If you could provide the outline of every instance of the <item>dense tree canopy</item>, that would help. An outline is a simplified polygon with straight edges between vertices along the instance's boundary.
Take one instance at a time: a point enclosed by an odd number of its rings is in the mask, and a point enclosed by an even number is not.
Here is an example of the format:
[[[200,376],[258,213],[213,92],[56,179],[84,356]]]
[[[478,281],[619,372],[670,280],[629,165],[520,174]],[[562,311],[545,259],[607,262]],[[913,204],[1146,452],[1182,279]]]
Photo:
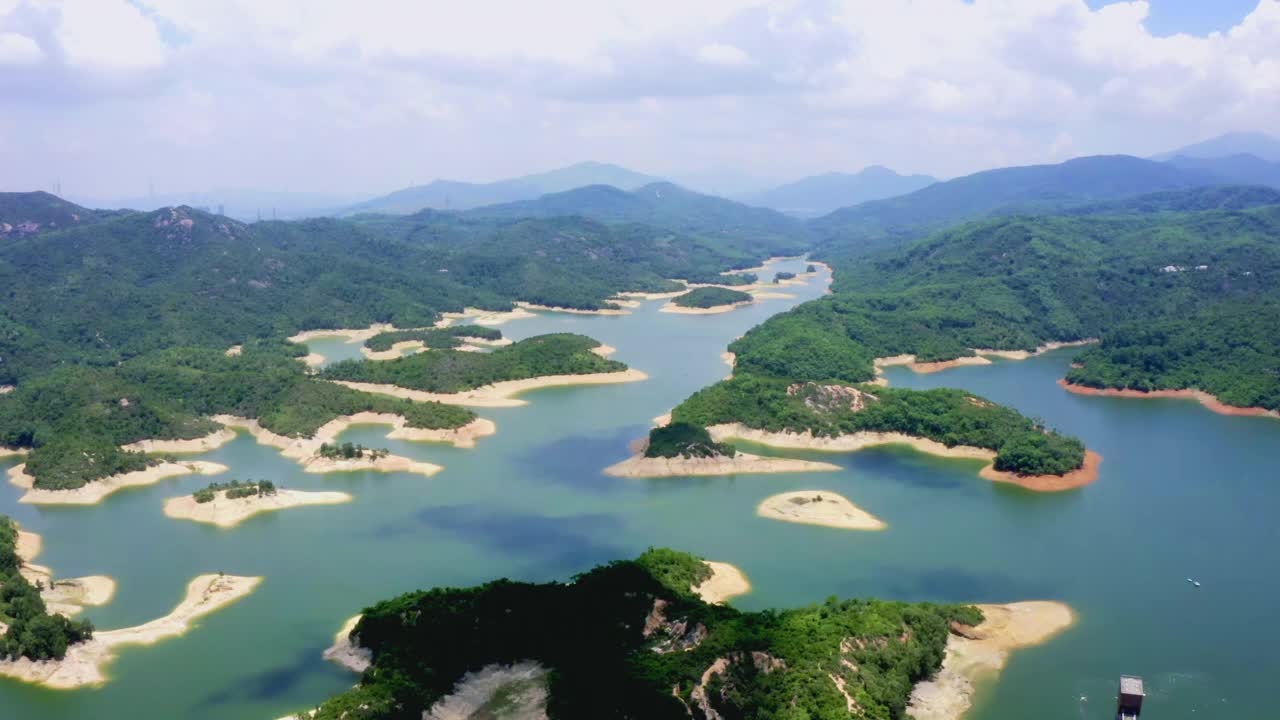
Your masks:
[[[0,515],[0,622],[8,627],[0,638],[0,659],[28,658],[37,661],[63,658],[69,645],[91,639],[94,625],[88,621],[73,621],[62,615],[49,613],[38,588],[26,580],[20,572],[23,562],[16,552],[17,528],[9,517]]]

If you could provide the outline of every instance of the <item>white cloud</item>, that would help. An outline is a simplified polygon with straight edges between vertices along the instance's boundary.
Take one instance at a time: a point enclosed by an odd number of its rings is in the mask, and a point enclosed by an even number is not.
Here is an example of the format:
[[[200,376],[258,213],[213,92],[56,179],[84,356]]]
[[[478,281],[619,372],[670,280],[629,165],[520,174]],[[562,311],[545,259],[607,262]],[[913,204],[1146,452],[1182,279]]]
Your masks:
[[[1226,130],[1270,130],[1280,115],[1280,0],[1263,0],[1236,28],[1206,36],[1153,37],[1144,27],[1148,2],[1120,2],[1092,11],[1083,0],[551,0],[531,4],[500,0],[367,0],[357,5],[343,0],[0,0],[0,83],[9,109],[3,129],[32,137],[0,171],[0,186],[28,187],[52,172],[90,184],[143,186],[150,175],[184,187],[262,183],[321,189],[379,190],[436,176],[485,179],[588,158],[633,164],[645,171],[673,174],[720,165],[782,176],[878,164],[951,176],[999,164],[1062,160],[1069,153],[1152,153]],[[66,135],[77,138],[75,154],[57,142]],[[40,179],[24,176],[28,167],[42,167]]]
[[[747,53],[735,46],[722,43],[712,43],[699,48],[696,55],[699,60],[712,65],[733,66],[749,65],[751,60]]]
[[[30,65],[38,62],[43,58],[43,53],[33,39],[17,33],[0,33],[0,65]]]

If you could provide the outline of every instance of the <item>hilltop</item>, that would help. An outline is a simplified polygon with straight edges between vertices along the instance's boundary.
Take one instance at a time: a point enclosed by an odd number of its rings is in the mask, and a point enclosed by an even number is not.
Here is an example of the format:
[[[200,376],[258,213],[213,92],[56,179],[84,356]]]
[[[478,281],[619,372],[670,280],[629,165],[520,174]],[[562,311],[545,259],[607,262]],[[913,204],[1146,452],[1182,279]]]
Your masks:
[[[907,194],[936,183],[938,179],[925,175],[902,175],[884,166],[871,166],[852,174],[834,172],[807,177],[763,191],[740,195],[734,198],[746,204],[770,208],[799,217],[818,217],[842,208],[870,201]]]

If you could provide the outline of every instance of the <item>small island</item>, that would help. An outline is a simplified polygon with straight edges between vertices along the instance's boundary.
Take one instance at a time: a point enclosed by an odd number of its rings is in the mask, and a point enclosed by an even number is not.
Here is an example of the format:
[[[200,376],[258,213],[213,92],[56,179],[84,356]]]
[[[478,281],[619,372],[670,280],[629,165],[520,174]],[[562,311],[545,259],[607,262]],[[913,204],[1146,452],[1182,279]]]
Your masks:
[[[169,499],[165,502],[164,512],[167,517],[211,524],[225,528],[233,527],[256,514],[312,505],[324,505],[350,502],[352,498],[349,494],[340,492],[312,492],[281,489],[269,480],[242,482],[233,479],[230,483],[213,483],[189,495]]]
[[[449,350],[427,352],[378,363],[350,361],[335,364],[324,371],[322,378],[350,389],[415,401],[478,407],[511,407],[526,404],[513,395],[532,389],[557,386],[630,382],[646,379],[646,374],[604,357],[610,349],[592,338],[573,334],[549,334],[532,337],[486,353],[472,353]]]
[[[402,357],[409,352],[420,352],[436,349],[458,349],[471,351],[511,344],[510,340],[505,339],[500,331],[493,328],[474,325],[450,325],[443,328],[431,328],[416,330],[394,330],[380,333],[366,340],[361,349],[362,354],[369,360],[392,360]]]
[[[705,286],[696,288],[674,298],[660,309],[661,312],[684,314],[716,314],[730,311],[740,306],[752,303],[755,299],[751,294],[737,290],[716,286]]]
[[[845,497],[829,491],[813,490],[803,490],[774,495],[762,501],[757,508],[757,514],[762,517],[787,522],[853,530],[881,530],[887,527],[881,520],[855,505]]]
[[[941,389],[918,391],[836,383],[796,382],[753,375],[738,375],[697,392],[671,412],[673,421],[705,428],[716,443],[735,438],[782,448],[850,452],[881,445],[904,444],[933,455],[985,461],[982,477],[1038,491],[1062,491],[1095,482],[1102,457],[1087,451],[1079,440],[1055,433],[1012,410],[961,390]]]
[[[649,478],[683,476],[711,476],[743,474],[831,471],[838,470],[838,465],[793,459],[767,457],[738,452],[730,445],[714,441],[706,428],[686,423],[671,423],[652,429],[643,450],[630,458],[605,469],[605,474],[617,477]]]
[[[781,284],[787,281],[794,280],[797,278],[797,274],[793,272],[779,271],[774,274],[773,281],[774,284]]]
[[[356,709],[375,717],[395,711],[411,717],[474,717],[475,710],[510,700],[539,718],[553,702],[559,718],[635,717],[662,720],[696,717],[843,717],[859,708],[868,717],[900,717],[913,695],[928,696],[930,682],[946,681],[959,662],[971,636],[1002,660],[1011,650],[1044,641],[1070,623],[1038,606],[976,606],[837,599],[803,608],[748,613],[708,602],[698,592],[716,579],[720,569],[691,554],[652,548],[634,560],[612,562],[579,575],[571,583],[531,583],[500,580],[471,588],[441,588],[412,592],[374,605],[344,626],[345,634],[325,656],[363,673],[357,686],[296,717],[332,720],[347,717]],[[547,668],[555,670],[555,683],[546,682]],[[567,641],[564,627],[579,629]],[[446,709],[463,711],[461,715],[440,714]]]

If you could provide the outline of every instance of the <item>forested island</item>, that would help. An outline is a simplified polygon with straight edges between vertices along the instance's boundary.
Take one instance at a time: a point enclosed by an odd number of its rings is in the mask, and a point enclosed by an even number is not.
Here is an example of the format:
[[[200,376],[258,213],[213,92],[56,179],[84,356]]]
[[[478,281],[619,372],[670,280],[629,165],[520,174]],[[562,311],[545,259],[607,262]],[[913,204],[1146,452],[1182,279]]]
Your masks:
[[[294,358],[301,349],[286,343],[250,342],[236,355],[205,348],[179,348],[147,354],[108,368],[66,366],[24,383],[0,400],[0,446],[28,449],[25,470],[39,490],[74,489],[96,480],[157,465],[163,458],[121,448],[146,439],[196,439],[221,430],[213,415],[229,415],[256,420],[264,428],[282,436],[305,439],[336,418],[369,412],[401,416],[410,428],[445,429],[463,428],[477,418],[470,410],[436,403],[407,401],[359,392],[310,376]]]
[[[550,334],[532,337],[486,353],[474,353],[446,350],[429,352],[378,363],[351,360],[334,364],[323,371],[321,378],[334,380],[392,386],[433,393],[457,393],[505,381],[526,380],[547,376],[590,375],[600,373],[620,373],[627,370],[626,364],[604,358],[597,350],[603,347],[598,341],[584,336],[571,334]]]
[[[572,582],[537,584],[499,580],[469,589],[447,588],[412,592],[367,608],[350,633],[351,641],[369,652],[372,662],[355,688],[322,704],[314,715],[315,720],[419,717],[479,673],[492,679],[508,673],[507,683],[494,683],[487,696],[473,699],[480,706],[506,698],[529,698],[527,710],[561,718],[679,718],[846,717],[851,713],[880,718],[902,717],[914,686],[940,669],[952,627],[978,626],[984,613],[971,606],[836,599],[805,608],[748,613],[704,602],[693,592],[712,572],[698,557],[659,548],[630,561],[616,561],[574,577]],[[516,672],[533,662],[541,672]]]
[[[0,661],[25,658],[36,661],[64,658],[69,646],[89,640],[93,635],[93,624],[87,620],[72,620],[62,615],[48,612],[40,588],[29,582],[21,573],[24,561],[18,554],[18,529],[9,517],[0,515],[0,625],[3,629],[0,639]]]
[[[364,343],[364,347],[375,352],[385,352],[402,343],[415,343],[427,349],[455,349],[466,344],[466,339],[476,339],[488,342],[502,341],[502,332],[494,328],[471,325],[452,325],[444,328],[432,328],[417,330],[398,330],[383,332],[373,336]]]
[[[741,291],[720,287],[711,286],[696,288],[671,300],[673,304],[680,307],[706,309],[727,306],[732,306],[752,302],[753,298],[750,294]]]

